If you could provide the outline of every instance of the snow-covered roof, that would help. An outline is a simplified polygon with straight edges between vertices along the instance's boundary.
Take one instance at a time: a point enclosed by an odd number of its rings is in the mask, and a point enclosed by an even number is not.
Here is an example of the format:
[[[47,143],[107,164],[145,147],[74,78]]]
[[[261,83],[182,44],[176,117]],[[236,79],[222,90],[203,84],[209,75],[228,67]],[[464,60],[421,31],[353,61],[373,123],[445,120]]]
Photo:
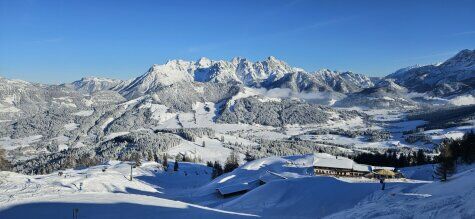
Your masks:
[[[221,194],[223,195],[230,194],[238,192],[246,191],[250,188],[248,183],[238,183],[240,184],[235,184],[221,187],[217,188],[217,191]]]
[[[314,166],[321,167],[335,168],[346,169],[351,169],[353,165],[353,161],[348,159],[342,159],[340,158],[336,159],[318,158],[314,161]]]
[[[268,171],[260,177],[259,178],[260,181],[267,183],[272,181],[279,180],[288,179],[284,176],[282,176],[276,173],[269,171]]]
[[[223,195],[230,194],[238,192],[246,191],[251,190],[257,187],[258,185],[258,180],[254,180],[250,182],[239,183],[226,186],[220,187],[216,189],[219,193]]]
[[[372,166],[372,169],[373,171],[378,170],[384,170],[382,169],[386,170],[390,170],[392,171],[396,168],[392,167],[377,166]]]
[[[372,167],[368,165],[366,165],[354,163],[353,168],[353,170],[361,172],[370,172],[372,171]]]
[[[371,166],[360,164],[359,164],[348,158],[339,156],[334,156],[329,154],[323,153],[315,153],[314,156],[313,166],[318,167],[332,168],[345,169],[358,171],[365,172],[371,172],[372,169]]]
[[[396,175],[393,171],[385,169],[379,169],[381,170],[376,170],[375,172],[380,175],[390,176],[394,176]]]

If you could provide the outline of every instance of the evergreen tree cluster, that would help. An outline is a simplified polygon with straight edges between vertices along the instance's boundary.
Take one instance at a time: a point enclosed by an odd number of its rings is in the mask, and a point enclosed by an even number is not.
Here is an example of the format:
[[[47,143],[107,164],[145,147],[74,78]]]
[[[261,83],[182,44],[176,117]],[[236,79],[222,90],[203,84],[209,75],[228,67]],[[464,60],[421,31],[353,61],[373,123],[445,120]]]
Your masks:
[[[362,164],[372,165],[377,166],[389,166],[398,168],[433,163],[433,159],[425,154],[424,150],[421,149],[416,152],[406,154],[402,153],[399,154],[395,151],[392,152],[388,151],[385,153],[373,153],[375,154],[367,153],[362,153],[357,155],[353,158],[355,162]]]
[[[153,131],[156,133],[169,133],[177,135],[188,141],[194,141],[198,138],[205,136],[212,138],[215,136],[215,132],[213,129],[209,128],[168,128],[166,129],[160,129]]]
[[[206,165],[212,168],[212,179],[216,178],[223,174],[224,172],[222,165],[217,161],[216,160],[213,164],[213,162],[209,161]]]
[[[328,134],[339,135],[351,138],[355,138],[361,136],[362,136],[366,137],[368,141],[375,142],[389,139],[391,136],[389,131],[383,130],[372,129],[360,130],[347,130],[340,128],[333,129],[327,128],[322,128],[320,129],[312,130],[305,133],[307,135],[324,135]]]
[[[232,172],[235,169],[239,167],[239,155],[234,151],[227,157],[226,162],[224,166],[224,173]]]
[[[237,152],[233,151],[227,158],[224,167],[217,161],[214,162],[208,161],[207,164],[208,167],[212,168],[212,179],[216,178],[225,173],[231,172],[235,169],[239,167],[239,156]]]
[[[447,139],[442,142],[439,147],[440,153],[436,160],[439,163],[436,168],[434,172],[435,176],[442,181],[446,181],[451,174],[455,173],[458,163],[471,164],[475,162],[475,134],[472,130],[471,132],[467,133],[460,139],[455,140],[451,139]]]
[[[475,134],[472,130],[471,132],[464,134],[464,135],[461,139],[448,141],[447,143],[449,147],[453,157],[457,160],[460,160],[461,163],[471,164],[475,162]]]
[[[439,108],[431,108],[420,110],[412,114],[408,115],[408,120],[423,120],[428,122],[421,126],[427,130],[432,129],[440,129],[452,127],[462,124],[475,116],[475,105],[468,105],[464,106],[459,106]]]

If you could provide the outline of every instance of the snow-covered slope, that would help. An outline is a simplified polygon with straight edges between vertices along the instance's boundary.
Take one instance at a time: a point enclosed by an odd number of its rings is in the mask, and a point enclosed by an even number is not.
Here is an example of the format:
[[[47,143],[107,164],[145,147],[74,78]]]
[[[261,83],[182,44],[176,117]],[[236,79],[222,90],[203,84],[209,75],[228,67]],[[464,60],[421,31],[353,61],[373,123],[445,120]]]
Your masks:
[[[38,176],[30,176],[7,172],[0,172],[0,218],[7,219],[28,218],[32,217],[41,219],[52,218],[70,218],[74,209],[77,209],[78,218],[155,218],[159,217],[172,218],[237,218],[256,217],[253,215],[226,211],[169,199],[163,197],[169,190],[163,190],[174,183],[182,188],[199,185],[209,180],[209,168],[202,165],[189,166],[183,162],[179,172],[163,172],[157,169],[156,164],[148,163],[139,168],[134,169],[134,179],[129,182],[130,165],[126,163],[112,162],[108,164],[81,170],[69,170],[63,171],[61,176],[57,173]],[[160,181],[161,178],[168,180],[168,183]],[[157,178],[156,174],[162,176]],[[184,175],[188,171],[189,175]]]
[[[7,158],[12,161],[16,171],[50,172],[60,167],[59,162],[92,154],[103,159],[119,159],[118,155],[127,156],[137,148],[141,150],[151,150],[157,153],[169,152],[177,153],[194,149],[202,143],[195,139],[205,139],[225,153],[234,148],[243,154],[249,150],[264,156],[314,152],[321,149],[337,151],[345,149],[350,154],[355,147],[367,145],[373,149],[402,145],[409,148],[422,146],[417,144],[405,144],[400,134],[386,129],[391,125],[373,123],[365,113],[381,110],[387,113],[389,108],[400,119],[404,119],[404,111],[420,107],[421,103],[413,100],[414,94],[395,79],[386,78],[377,82],[365,76],[349,72],[338,72],[325,69],[311,73],[292,67],[274,56],[261,61],[253,62],[244,58],[235,58],[230,61],[215,61],[205,58],[194,61],[172,60],[163,65],[154,65],[143,75],[128,81],[89,77],[69,84],[59,85],[45,85],[0,78],[0,143],[2,148],[7,148]],[[452,59],[432,68],[456,69],[463,76],[472,69],[472,51],[466,50]],[[441,104],[468,105],[475,101],[471,93],[449,99],[435,98]],[[357,132],[362,133],[369,129],[378,129],[392,133],[382,134],[389,137],[383,141],[378,137],[370,143],[368,136],[359,136],[353,133],[352,127],[357,127]],[[175,133],[168,136],[158,130],[177,129],[184,132],[200,133],[193,139],[186,139]],[[313,129],[318,132],[336,128],[341,135],[328,133],[316,136],[300,135]],[[395,75],[402,78],[418,67],[402,71]],[[220,160],[228,156],[212,154],[206,158]],[[355,111],[335,109],[331,107],[358,107]],[[240,139],[231,143],[217,138],[223,137]],[[310,142],[296,142],[295,137],[301,137]],[[211,149],[196,149],[201,153],[208,153]],[[27,141],[40,135],[42,140]],[[262,139],[275,140],[279,142],[263,142]],[[350,133],[351,138],[343,137],[344,133]],[[106,148],[107,153],[95,153]],[[426,146],[432,149],[435,141]],[[167,144],[154,144],[162,140]],[[251,142],[243,146],[240,142]],[[283,140],[290,140],[289,146]],[[427,94],[419,94],[433,99]],[[453,121],[454,126],[461,122]],[[144,157],[148,155],[140,151]]]
[[[136,98],[142,95],[156,91],[162,87],[169,86],[175,83],[184,82],[192,82],[192,77],[188,71],[190,71],[194,65],[194,63],[180,60],[172,60],[163,65],[153,65],[144,75],[140,76],[135,79],[122,89],[120,91],[121,94],[130,98]]]
[[[332,215],[328,218],[424,218],[471,218],[475,217],[475,208],[472,207],[475,200],[475,167],[473,166],[467,170],[454,175],[448,182],[432,182],[432,183],[405,187],[397,186],[388,186],[389,190],[382,192],[378,192],[373,195],[368,197],[353,208]]]
[[[335,106],[345,106],[343,107],[359,106],[371,108],[407,108],[414,107],[418,104],[412,100],[408,97],[408,93],[407,89],[397,84],[391,79],[383,79],[374,86],[369,88],[364,89],[361,91],[356,93],[350,94],[344,99],[336,103]]]
[[[435,96],[447,96],[465,94],[473,94],[475,83],[475,50],[470,50],[462,50],[453,57],[440,64],[434,65],[429,65],[418,67],[413,67],[400,70],[392,74],[387,76],[387,78],[395,79],[396,83],[400,84],[406,87],[411,91],[422,93],[427,92]]]
[[[72,82],[70,85],[76,90],[85,92],[89,93],[93,93],[98,91],[109,90],[119,90],[129,83],[131,82],[129,81],[125,81],[121,80],[104,78],[94,77],[85,77],[77,81]],[[64,84],[64,86],[68,86],[70,84]]]
[[[475,216],[475,212],[472,207],[475,190],[475,166],[466,166],[446,182],[435,182],[406,179],[396,180],[387,180],[386,190],[382,191],[378,180],[359,178],[340,178],[312,175],[313,154],[292,156],[263,158],[245,164],[233,171],[211,180],[211,169],[205,165],[180,162],[178,171],[172,171],[173,162],[169,162],[169,171],[163,171],[158,163],[148,162],[139,167],[133,169],[133,180],[130,182],[130,165],[126,162],[113,161],[103,165],[82,169],[70,169],[46,175],[29,176],[10,172],[0,172],[0,218],[24,218],[28,217],[43,218],[70,217],[74,209],[78,209],[79,218],[115,218],[130,217],[151,218],[162,217],[185,218],[241,218],[252,217],[275,218],[378,218],[382,217],[401,218],[471,218]],[[228,198],[217,196],[216,188],[230,187],[244,184],[248,187],[249,191],[244,194]],[[426,166],[403,170],[409,175],[418,177],[427,170]],[[266,184],[253,183],[260,179],[266,179]],[[276,177],[267,178],[270,173]]]

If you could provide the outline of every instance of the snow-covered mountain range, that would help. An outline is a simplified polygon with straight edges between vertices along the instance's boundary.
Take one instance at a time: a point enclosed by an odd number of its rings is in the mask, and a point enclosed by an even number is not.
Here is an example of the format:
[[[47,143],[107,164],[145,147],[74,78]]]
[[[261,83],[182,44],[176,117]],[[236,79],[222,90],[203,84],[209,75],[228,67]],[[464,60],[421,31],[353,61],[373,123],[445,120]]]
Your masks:
[[[74,89],[82,91],[92,92],[104,90],[111,90],[116,91],[128,98],[134,98],[157,91],[164,87],[179,83],[191,83],[195,82],[208,83],[233,83],[248,87],[272,89],[277,88],[289,89],[293,92],[334,92],[346,94],[359,92],[364,89],[373,87],[380,79],[350,72],[340,72],[324,69],[312,72],[307,72],[300,68],[292,67],[272,56],[263,61],[252,62],[244,58],[234,58],[230,61],[215,61],[204,58],[194,61],[172,60],[162,65],[154,65],[144,74],[134,79],[125,81],[99,78],[84,78],[72,83]],[[401,69],[385,77],[387,79],[394,79],[394,82],[400,86],[407,88],[409,92],[425,93],[430,96],[441,97],[452,97],[456,95],[473,94],[475,63],[475,52],[471,50],[463,50],[443,63],[435,65],[413,66]]]
[[[373,81],[367,76],[350,72],[340,72],[324,69],[313,72],[307,72],[299,68],[292,67],[272,56],[263,61],[252,62],[244,58],[234,58],[230,61],[213,61],[206,58],[201,58],[197,61],[170,60],[166,64],[160,65],[155,64],[144,74],[132,80],[125,81],[102,78],[84,78],[78,81],[72,83],[74,89],[82,91],[91,92],[103,90],[112,90],[117,91],[127,97],[137,97],[144,94],[148,94],[158,90],[163,87],[178,83],[189,83],[193,82],[212,83],[234,83],[249,87],[282,88],[288,88],[294,91],[302,92],[303,91],[335,91],[344,93],[353,92],[369,87],[373,86]]]
[[[464,94],[474,94],[475,80],[475,50],[470,50],[466,49],[458,53],[453,57],[440,64],[414,67],[403,69],[385,77],[395,79],[396,83],[406,87],[412,91],[422,93],[429,93],[430,95],[443,97]]]

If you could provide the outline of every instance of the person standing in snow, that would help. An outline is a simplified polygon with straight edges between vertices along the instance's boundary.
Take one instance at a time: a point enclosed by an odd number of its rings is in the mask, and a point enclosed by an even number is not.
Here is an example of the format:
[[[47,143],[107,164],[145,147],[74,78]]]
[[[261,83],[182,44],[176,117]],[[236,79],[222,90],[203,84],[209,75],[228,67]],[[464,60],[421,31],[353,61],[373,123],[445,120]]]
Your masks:
[[[384,178],[382,178],[381,177],[380,182],[382,186],[382,190],[385,190],[385,185]]]

